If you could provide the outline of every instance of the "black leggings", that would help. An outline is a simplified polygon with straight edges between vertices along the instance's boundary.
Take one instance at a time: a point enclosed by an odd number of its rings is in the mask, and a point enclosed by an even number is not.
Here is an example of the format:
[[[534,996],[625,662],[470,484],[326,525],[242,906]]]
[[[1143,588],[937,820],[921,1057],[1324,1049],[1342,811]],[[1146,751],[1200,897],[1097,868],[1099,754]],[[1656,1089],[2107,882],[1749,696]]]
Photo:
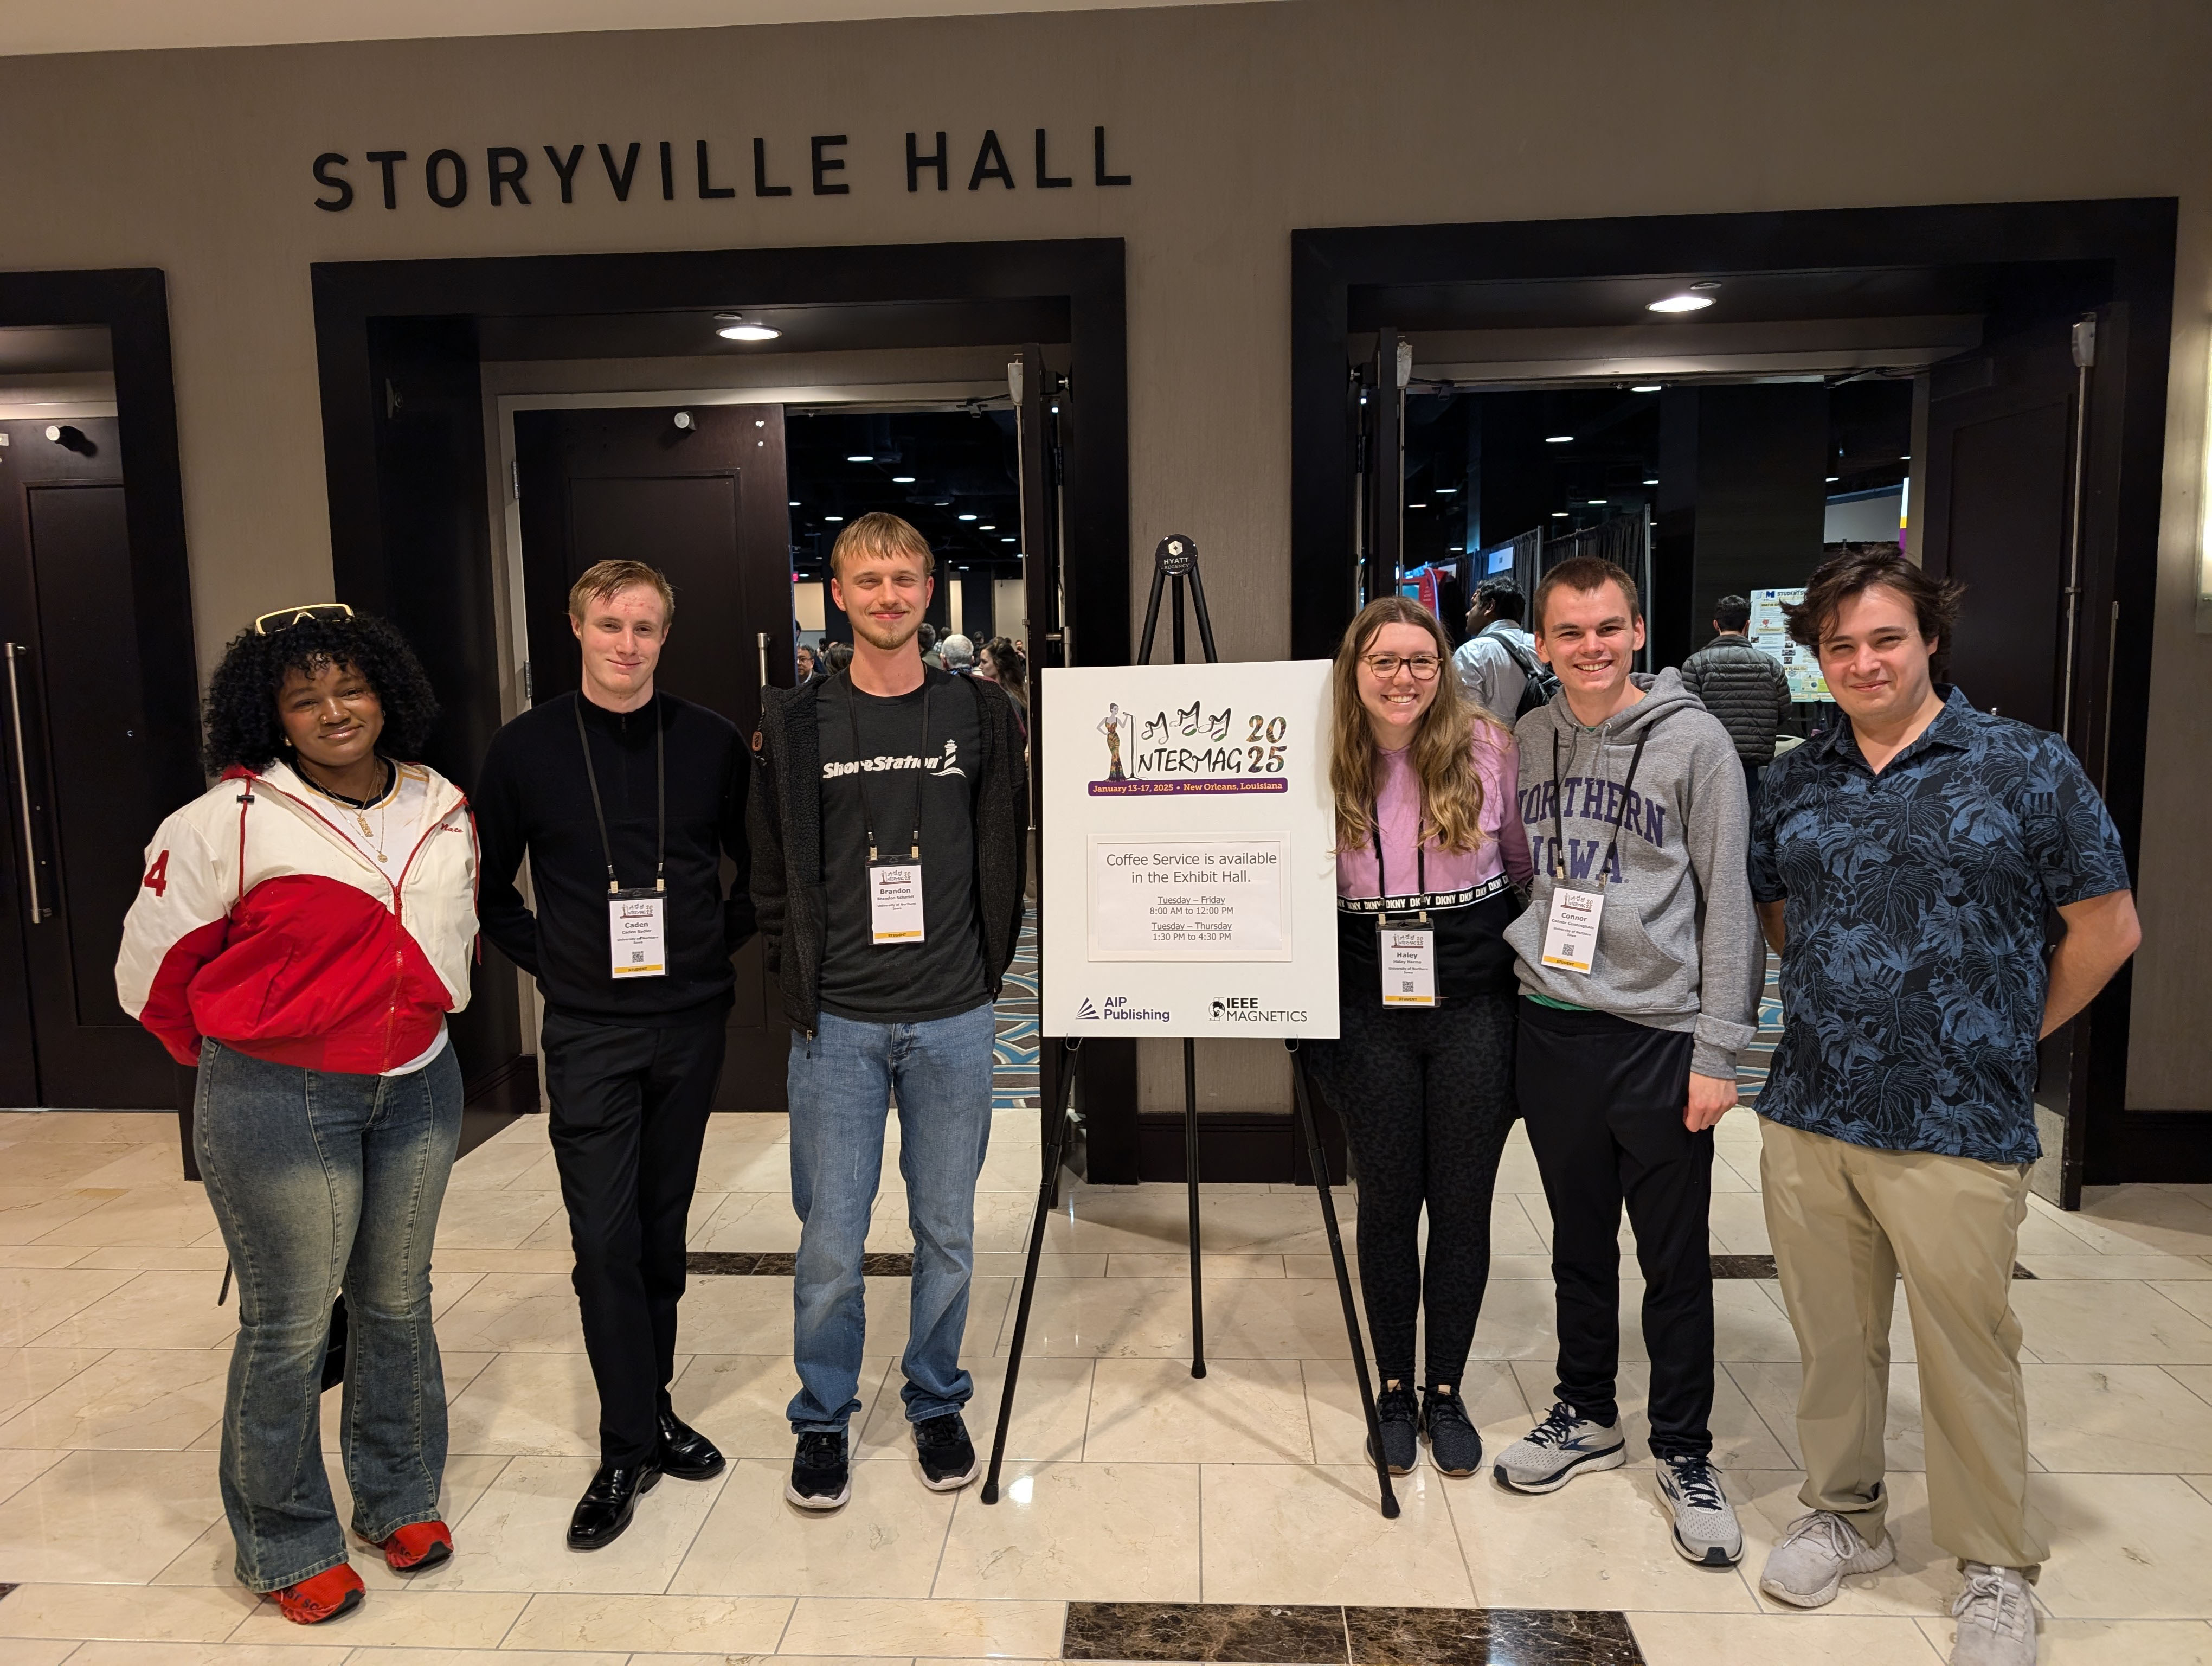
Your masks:
[[[1378,1372],[1384,1381],[1413,1381],[1417,1316],[1425,1304],[1427,1385],[1457,1387],[1464,1371],[1488,1278],[1492,1193],[1500,1157],[1513,1117],[1514,999],[1505,994],[1455,999],[1437,1008],[1389,1010],[1372,996],[1343,1003],[1340,1040],[1306,1043],[1311,1073],[1345,1125],[1357,1170],[1358,1260]],[[1430,1217],[1425,1289],[1417,1235],[1425,1202]]]

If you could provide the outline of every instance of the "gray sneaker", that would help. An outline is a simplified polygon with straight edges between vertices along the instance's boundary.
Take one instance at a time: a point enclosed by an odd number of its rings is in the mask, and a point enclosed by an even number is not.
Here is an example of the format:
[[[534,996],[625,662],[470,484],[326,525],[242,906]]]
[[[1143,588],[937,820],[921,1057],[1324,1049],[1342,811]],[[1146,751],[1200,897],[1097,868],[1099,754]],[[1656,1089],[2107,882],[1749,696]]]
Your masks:
[[[2027,1580],[2020,1570],[1966,1562],[1965,1584],[1951,1610],[1958,1622],[1950,1666],[2034,1666],[2037,1656],[2037,1619]]]
[[[1778,1601],[1802,1608],[1818,1608],[1833,1600],[1845,1575],[1869,1573],[1889,1566],[1894,1560],[1894,1547],[1886,1533],[1878,1543],[1869,1547],[1846,1519],[1832,1512],[1814,1511],[1794,1521],[1769,1554],[1759,1584],[1762,1592]]]
[[[1625,1442],[1617,1424],[1609,1426],[1583,1418],[1565,1402],[1555,1402],[1547,1416],[1527,1435],[1500,1452],[1493,1468],[1495,1481],[1512,1491],[1540,1494],[1558,1490],[1580,1473],[1620,1468],[1625,1462]]]
[[[1677,1552],[1686,1560],[1705,1566],[1729,1567],[1741,1560],[1744,1544],[1736,1516],[1720,1484],[1720,1472],[1704,1456],[1663,1457],[1656,1465],[1656,1484],[1673,1516],[1672,1539]]]

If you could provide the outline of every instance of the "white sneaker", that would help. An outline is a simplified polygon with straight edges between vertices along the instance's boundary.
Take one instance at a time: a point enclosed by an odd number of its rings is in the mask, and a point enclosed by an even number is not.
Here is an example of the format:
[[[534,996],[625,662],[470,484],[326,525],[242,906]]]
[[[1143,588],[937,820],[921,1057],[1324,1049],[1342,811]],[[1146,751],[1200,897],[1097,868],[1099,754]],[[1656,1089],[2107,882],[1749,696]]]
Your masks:
[[[1662,1457],[1656,1466],[1658,1488],[1673,1515],[1672,1539],[1677,1552],[1686,1560],[1705,1566],[1731,1567],[1741,1559],[1744,1543],[1737,1518],[1720,1485],[1720,1471],[1702,1456]]]
[[[1969,1562],[1965,1565],[1965,1584],[1951,1610],[1958,1622],[1950,1666],[2034,1666],[2037,1656],[2037,1620],[2027,1579],[2020,1570]]]
[[[1845,1575],[1876,1572],[1894,1561],[1894,1547],[1886,1533],[1877,1545],[1868,1546],[1845,1518],[1832,1512],[1814,1511],[1795,1520],[1769,1554],[1759,1581],[1760,1590],[1775,1600],[1802,1608],[1817,1608],[1833,1600]]]
[[[1625,1462],[1625,1442],[1617,1423],[1609,1426],[1580,1417],[1573,1408],[1559,1402],[1530,1432],[1500,1452],[1492,1469],[1496,1481],[1511,1490],[1534,1494],[1556,1491],[1583,1471],[1620,1468]]]

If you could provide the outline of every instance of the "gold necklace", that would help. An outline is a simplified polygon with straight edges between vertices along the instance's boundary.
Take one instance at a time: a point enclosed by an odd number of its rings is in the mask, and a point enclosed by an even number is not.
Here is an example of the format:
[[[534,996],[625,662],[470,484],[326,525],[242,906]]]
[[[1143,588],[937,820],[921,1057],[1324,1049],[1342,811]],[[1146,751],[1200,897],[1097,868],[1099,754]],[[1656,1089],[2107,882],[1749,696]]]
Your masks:
[[[374,859],[380,866],[388,862],[385,834],[390,805],[398,793],[398,776],[397,767],[386,762],[391,772],[385,788],[374,806],[380,811],[377,829],[372,830],[365,812],[369,806],[345,798],[324,787],[303,769],[298,772],[308,785],[320,794],[351,810],[363,839],[374,846]]]

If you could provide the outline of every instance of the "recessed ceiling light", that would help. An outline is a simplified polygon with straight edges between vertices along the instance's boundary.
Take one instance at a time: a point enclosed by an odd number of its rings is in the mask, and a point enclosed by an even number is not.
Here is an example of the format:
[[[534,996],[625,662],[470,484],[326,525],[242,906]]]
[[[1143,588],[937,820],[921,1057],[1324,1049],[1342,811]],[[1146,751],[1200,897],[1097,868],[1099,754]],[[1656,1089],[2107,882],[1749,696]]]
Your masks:
[[[893,483],[915,483],[916,477],[909,476],[891,477]]]
[[[1002,536],[1001,540],[1002,543],[1013,543],[1017,541],[1016,538],[1011,536]]]
[[[1905,454],[1901,454],[1899,460],[1903,461],[1907,461],[1911,460],[1911,455],[1907,453]]]
[[[716,314],[718,325],[717,334],[724,339],[744,342],[763,342],[778,338],[781,331],[764,325],[746,321],[739,314]]]
[[[1436,488],[1432,489],[1435,495],[1455,495],[1460,489],[1455,488]]]
[[[995,531],[995,524],[981,524],[978,528],[979,531],[987,532]]]
[[[1601,507],[1606,505],[1607,500],[1599,499],[1585,500],[1587,506]]]
[[[1648,310],[1663,313],[1679,313],[1700,310],[1713,305],[1711,296],[1692,294],[1680,294],[1648,303]]]
[[[799,500],[789,500],[788,507],[801,507],[801,503]]]
[[[1421,510],[1430,507],[1425,502],[1420,503],[1410,503],[1406,506],[1410,510]]]
[[[1642,483],[1646,486],[1656,486],[1660,482],[1655,477],[1643,479]]]
[[[1630,392],[1639,394],[1656,392],[1663,390],[1662,385],[1656,384],[1632,385]]]
[[[872,454],[849,454],[845,460],[850,464],[869,464],[876,460]]]
[[[1545,443],[1554,444],[1571,443],[1574,436],[1571,435],[1558,435],[1546,437]]]
[[[842,522],[845,518],[839,515],[825,515],[823,518],[826,522]]]
[[[1825,477],[1826,483],[1836,483],[1839,482],[1839,477],[1832,476]]]
[[[973,514],[962,514],[957,518],[962,522],[976,522],[980,517]]]
[[[1569,513],[1565,511],[1552,512],[1552,518],[1567,518]]]

